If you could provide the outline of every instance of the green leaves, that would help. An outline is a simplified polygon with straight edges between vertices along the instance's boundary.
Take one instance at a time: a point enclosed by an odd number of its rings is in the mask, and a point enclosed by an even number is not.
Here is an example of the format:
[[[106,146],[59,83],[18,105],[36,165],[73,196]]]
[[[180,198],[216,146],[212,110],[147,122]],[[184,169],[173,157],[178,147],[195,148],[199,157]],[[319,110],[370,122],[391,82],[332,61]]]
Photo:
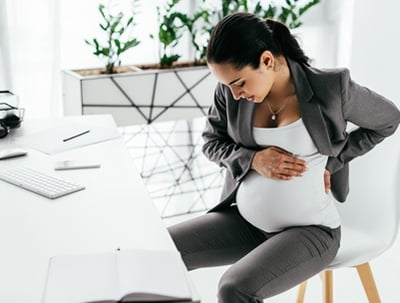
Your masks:
[[[119,12],[113,15],[106,6],[102,4],[99,4],[98,9],[103,20],[99,24],[100,29],[103,31],[103,37],[102,41],[94,37],[91,41],[85,40],[86,43],[94,48],[93,54],[101,59],[105,60],[106,73],[115,73],[115,67],[121,64],[120,56],[128,50],[138,45],[141,42],[135,38],[131,37],[131,33],[135,25],[134,20],[135,12],[132,12],[132,14],[129,18],[125,16],[123,12]],[[139,0],[132,0],[132,7],[134,7]]]
[[[164,68],[167,67],[171,67],[175,61],[176,62],[180,57],[181,56],[176,54],[167,56],[169,55],[164,54],[160,59],[160,66]]]
[[[321,2],[319,1],[321,0],[311,0],[307,2],[304,6],[300,7],[298,7],[298,0],[285,0],[286,5],[281,7],[281,12],[277,17],[277,19],[284,23],[291,29],[297,28],[301,26],[302,22],[300,21],[300,17],[307,11],[312,7]]]
[[[216,23],[226,15],[238,12],[248,12],[253,13],[263,18],[269,18],[278,19],[292,29],[300,27],[302,15],[322,0],[291,0],[279,1],[279,5],[267,0],[201,0],[192,15],[180,11],[177,7],[181,0],[163,0],[163,5],[157,6],[158,32],[149,36],[160,42],[159,55],[161,67],[170,67],[181,57],[178,53],[179,42],[184,35],[188,35],[194,49],[194,63],[204,63],[209,36]],[[112,13],[107,6],[99,3],[98,8],[101,19],[99,26],[103,34],[103,39],[94,38],[84,41],[93,48],[93,54],[104,60],[107,72],[113,73],[115,66],[122,64],[119,56],[138,45],[140,41],[131,35],[135,24],[135,12],[128,16],[122,12]],[[131,0],[133,9],[141,0]]]
[[[321,2],[319,1],[321,0],[313,0],[311,1],[310,1],[302,7],[299,8],[298,12],[300,16],[303,14],[312,7]]]
[[[180,12],[174,11],[174,7],[178,4],[180,0],[173,0],[170,2],[168,2],[164,8],[157,6],[157,12],[159,24],[158,31],[158,38],[161,45],[160,52],[160,61],[159,63],[162,68],[171,67],[181,56],[175,53],[174,52],[174,47],[177,45],[183,34],[183,31],[186,24],[190,24],[190,18],[185,14]],[[149,36],[154,39],[153,35]]]

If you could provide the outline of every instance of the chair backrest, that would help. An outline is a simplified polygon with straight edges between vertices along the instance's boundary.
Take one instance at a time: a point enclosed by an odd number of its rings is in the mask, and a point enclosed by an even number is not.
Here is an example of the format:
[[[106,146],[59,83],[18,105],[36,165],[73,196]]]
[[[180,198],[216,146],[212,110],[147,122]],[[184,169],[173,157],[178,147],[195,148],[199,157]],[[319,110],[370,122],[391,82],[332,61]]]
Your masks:
[[[358,232],[370,241],[373,252],[369,252],[364,261],[362,256],[353,256],[355,260],[349,260],[348,263],[355,262],[366,262],[379,255],[389,248],[395,240],[398,232],[400,217],[400,135],[398,131],[397,133],[374,148],[375,149],[364,155],[356,159],[350,163],[350,192],[346,202],[337,205],[341,216],[343,231],[350,230]]]

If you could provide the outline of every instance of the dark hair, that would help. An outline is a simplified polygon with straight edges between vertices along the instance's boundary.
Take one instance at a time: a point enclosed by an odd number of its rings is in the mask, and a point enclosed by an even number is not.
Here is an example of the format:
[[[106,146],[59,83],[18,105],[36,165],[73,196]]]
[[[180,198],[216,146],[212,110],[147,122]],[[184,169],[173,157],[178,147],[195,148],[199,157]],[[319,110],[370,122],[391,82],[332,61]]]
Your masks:
[[[298,42],[283,23],[270,19],[264,20],[253,14],[247,13],[235,13],[225,17],[216,25],[211,34],[207,49],[207,61],[210,63],[229,63],[239,69],[249,65],[255,68],[259,67],[259,60],[261,55],[265,50],[269,50],[273,55],[282,55],[298,62],[302,64],[309,65],[309,58],[305,55]]]

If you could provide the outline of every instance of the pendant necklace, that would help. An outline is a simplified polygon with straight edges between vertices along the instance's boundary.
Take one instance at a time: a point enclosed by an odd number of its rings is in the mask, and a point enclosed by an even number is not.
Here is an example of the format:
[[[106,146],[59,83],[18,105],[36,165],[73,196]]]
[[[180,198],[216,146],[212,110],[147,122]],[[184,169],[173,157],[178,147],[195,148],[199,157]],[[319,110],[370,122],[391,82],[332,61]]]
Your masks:
[[[277,116],[283,109],[286,105],[287,104],[287,100],[276,112],[273,111],[268,101],[267,104],[268,108],[272,115],[271,118],[274,122],[276,120]]]

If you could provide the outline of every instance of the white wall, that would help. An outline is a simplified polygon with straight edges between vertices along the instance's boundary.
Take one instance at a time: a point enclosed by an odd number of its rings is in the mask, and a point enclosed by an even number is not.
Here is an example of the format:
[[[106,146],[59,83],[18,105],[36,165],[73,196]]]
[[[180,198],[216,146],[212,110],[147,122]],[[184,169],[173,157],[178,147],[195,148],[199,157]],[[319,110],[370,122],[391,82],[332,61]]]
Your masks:
[[[299,42],[305,53],[312,61],[312,65],[320,68],[335,67],[337,66],[336,54],[338,49],[337,40],[339,33],[339,29],[342,18],[337,18],[337,15],[342,16],[342,3],[349,0],[324,0],[319,4],[312,8],[303,15],[301,19],[303,23],[302,27],[292,30]],[[335,5],[335,9],[331,9],[333,4]]]
[[[353,32],[353,43],[350,60],[350,67],[352,78],[360,84],[368,87],[386,97],[400,107],[400,95],[398,75],[400,68],[400,63],[398,57],[400,53],[400,28],[397,23],[398,13],[400,10],[400,2],[391,0],[381,0],[378,7],[376,0],[355,0]],[[389,171],[389,166],[394,165],[400,160],[393,152],[400,149],[400,130],[397,130],[395,137],[390,138],[380,146],[376,148],[383,153],[392,152],[388,159],[383,158],[377,160],[387,164]],[[381,178],[376,181],[385,182],[396,177],[389,174]],[[394,180],[396,188],[400,182],[399,180]]]
[[[350,66],[352,73],[352,77],[359,82],[371,88],[384,95],[399,105],[400,105],[400,93],[398,81],[398,75],[400,68],[399,53],[400,55],[400,28],[398,24],[398,16],[400,9],[400,1],[388,0],[355,0],[353,36],[353,46],[351,54]]]

